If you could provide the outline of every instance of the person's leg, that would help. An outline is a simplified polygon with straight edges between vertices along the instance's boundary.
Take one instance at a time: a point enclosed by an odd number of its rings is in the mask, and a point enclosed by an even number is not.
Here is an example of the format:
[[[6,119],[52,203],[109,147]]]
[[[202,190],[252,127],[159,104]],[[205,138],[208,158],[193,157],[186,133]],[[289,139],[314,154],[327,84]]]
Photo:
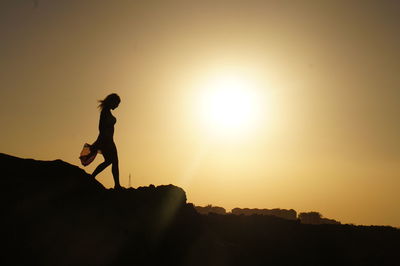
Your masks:
[[[111,161],[109,160],[104,156],[105,157],[105,161],[97,166],[95,170],[94,171],[91,176],[94,178],[107,167],[111,164]]]
[[[119,172],[118,159],[112,163],[112,172],[115,184],[115,187],[116,189],[121,188],[119,181]]]
[[[121,188],[119,180],[119,166],[118,155],[116,147],[114,143],[113,144],[113,145],[111,149],[110,148],[111,153],[110,153],[112,164],[112,172],[115,185],[116,190],[117,189]]]

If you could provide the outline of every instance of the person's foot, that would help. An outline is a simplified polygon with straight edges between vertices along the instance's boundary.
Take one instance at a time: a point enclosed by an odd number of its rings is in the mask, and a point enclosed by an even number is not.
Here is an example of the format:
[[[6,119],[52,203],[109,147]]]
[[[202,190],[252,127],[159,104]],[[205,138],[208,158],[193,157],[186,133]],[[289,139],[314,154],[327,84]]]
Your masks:
[[[118,191],[123,189],[123,187],[119,185],[115,185],[114,190],[118,190]]]

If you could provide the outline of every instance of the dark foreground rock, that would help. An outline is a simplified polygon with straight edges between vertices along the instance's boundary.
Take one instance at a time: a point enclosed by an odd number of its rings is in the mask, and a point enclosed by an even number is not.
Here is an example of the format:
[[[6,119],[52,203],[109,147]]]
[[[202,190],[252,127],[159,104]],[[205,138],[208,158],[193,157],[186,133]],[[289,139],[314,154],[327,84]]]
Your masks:
[[[120,191],[108,190],[81,169],[59,160],[53,161],[37,161],[0,154],[1,200],[2,219],[1,224],[2,248],[0,265],[400,265],[400,257],[397,252],[400,245],[400,230],[390,227],[376,226],[372,227],[345,225],[305,225],[298,222],[265,215],[199,215],[191,204],[186,203],[186,195],[182,189],[172,185],[154,187],[154,186],[126,189]]]

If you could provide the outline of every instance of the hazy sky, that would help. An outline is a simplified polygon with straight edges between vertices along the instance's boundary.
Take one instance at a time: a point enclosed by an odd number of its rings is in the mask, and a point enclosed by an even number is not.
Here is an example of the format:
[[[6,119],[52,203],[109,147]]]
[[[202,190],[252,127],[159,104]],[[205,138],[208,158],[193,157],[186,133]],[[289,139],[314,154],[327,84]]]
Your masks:
[[[127,186],[130,172],[133,187],[173,183],[184,188],[190,201],[197,205],[211,204],[225,207],[292,208],[298,211],[319,211],[325,216],[346,223],[400,225],[400,72],[400,1],[394,1],[168,1],[56,1],[0,0],[0,122],[1,126],[0,151],[16,156],[46,160],[60,159],[79,166],[79,153],[84,143],[96,140],[99,115],[96,102],[114,91],[123,98],[120,107],[113,112],[117,119],[115,138],[120,160],[121,184]],[[214,130],[217,125],[208,123],[199,103],[205,92],[213,91],[215,80],[225,74],[245,80],[243,87],[257,99],[258,113],[248,118],[253,122],[239,127]],[[110,168],[97,177],[107,188],[113,185]],[[101,160],[100,156],[85,170],[90,173]]]

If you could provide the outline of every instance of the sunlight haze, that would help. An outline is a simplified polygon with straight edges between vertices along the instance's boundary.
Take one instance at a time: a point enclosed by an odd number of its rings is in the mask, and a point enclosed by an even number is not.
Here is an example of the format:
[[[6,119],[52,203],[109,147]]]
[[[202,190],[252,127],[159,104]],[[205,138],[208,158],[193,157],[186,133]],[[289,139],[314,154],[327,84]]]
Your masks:
[[[261,113],[261,104],[260,100],[262,96],[262,90],[256,92],[255,81],[246,77],[241,73],[219,73],[214,77],[209,79],[199,91],[200,105],[199,112],[206,128],[207,126],[211,133],[217,134],[223,137],[231,134],[235,135],[242,131],[252,131],[256,130],[255,126],[261,122],[260,116],[267,115],[265,111]]]

